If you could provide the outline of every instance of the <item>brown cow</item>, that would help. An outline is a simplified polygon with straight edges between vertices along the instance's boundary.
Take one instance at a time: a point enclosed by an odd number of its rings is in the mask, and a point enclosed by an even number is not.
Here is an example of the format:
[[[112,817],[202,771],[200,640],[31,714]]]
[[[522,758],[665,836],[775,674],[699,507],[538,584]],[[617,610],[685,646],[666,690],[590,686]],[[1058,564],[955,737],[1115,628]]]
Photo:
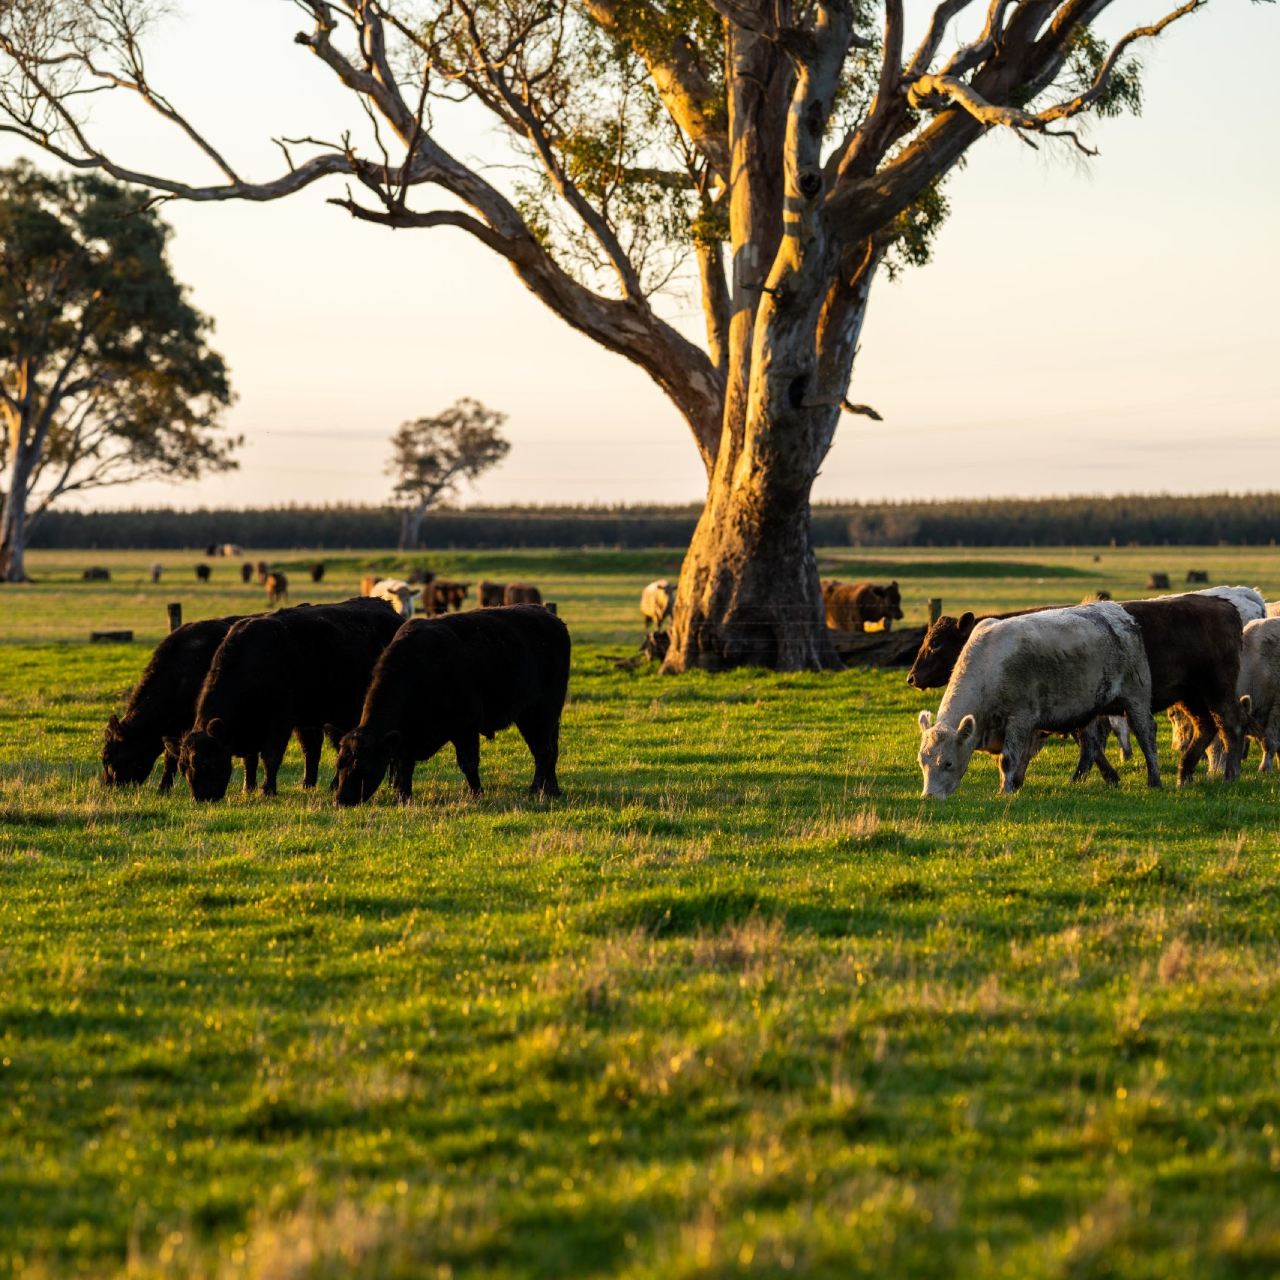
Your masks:
[[[485,608],[502,606],[505,601],[506,584],[488,581],[483,579],[478,582],[477,587],[479,599],[479,607]]]
[[[361,578],[360,589],[360,593],[362,597],[367,597],[371,596],[378,582],[382,580],[383,575],[379,574],[366,574]]]
[[[865,624],[883,620],[885,632],[890,630],[892,621],[903,619],[898,584],[896,580],[885,586],[868,583],[847,584],[830,579],[821,582],[826,612],[827,627],[856,633],[865,630]]]
[[[1147,586],[1149,590],[1169,590],[1171,585],[1169,575],[1165,573],[1154,572],[1149,575]]]
[[[325,567],[324,563],[314,563],[310,568],[310,573],[311,581],[318,584],[323,580],[325,572]]]
[[[266,585],[269,603],[272,607],[288,600],[288,582],[287,577],[282,571],[274,571],[267,574]]]
[[[523,604],[536,604],[541,605],[543,601],[542,595],[538,587],[530,582],[517,582],[507,584],[504,600],[506,605]]]
[[[431,584],[433,595],[433,613],[442,614],[451,609],[460,610],[470,584],[437,579]]]
[[[267,562],[263,561],[258,561],[256,565],[256,571],[259,583],[265,585],[271,570]]]
[[[103,567],[94,566],[84,570],[82,574],[82,580],[89,581],[109,581],[111,576],[109,570]]]

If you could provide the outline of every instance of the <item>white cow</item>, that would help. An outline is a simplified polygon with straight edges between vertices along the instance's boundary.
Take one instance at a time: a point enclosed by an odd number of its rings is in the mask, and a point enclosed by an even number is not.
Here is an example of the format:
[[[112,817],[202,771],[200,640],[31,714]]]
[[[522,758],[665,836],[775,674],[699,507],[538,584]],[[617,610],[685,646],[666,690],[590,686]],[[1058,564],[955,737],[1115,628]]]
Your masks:
[[[387,578],[377,581],[369,593],[371,597],[384,599],[406,619],[413,618],[415,611],[415,598],[421,595],[422,586],[412,586],[401,580]]]
[[[1268,607],[1263,597],[1256,589],[1240,586],[1216,586],[1185,594],[1206,595],[1220,597],[1227,600],[1235,606],[1241,617],[1243,624],[1267,616]],[[1170,599],[1176,596],[1166,595],[1156,599]]]
[[[1013,793],[1021,786],[1039,729],[1064,733],[1086,728],[1101,715],[1124,713],[1146,759],[1149,786],[1160,786],[1154,721],[1151,714],[1151,677],[1139,626],[1117,603],[1105,602],[980,622],[963,649],[934,723],[927,710],[919,713],[921,740],[919,755],[926,797],[947,798],[957,789],[975,749],[1000,756],[1001,792]]]
[[[1267,602],[1266,609],[1266,613],[1268,617],[1273,617],[1280,616],[1280,601]]]
[[[1250,621],[1244,628],[1238,691],[1247,716],[1247,735],[1261,744],[1263,754],[1259,772],[1274,768],[1280,770],[1280,622],[1280,615]],[[1175,751],[1182,752],[1196,736],[1195,726],[1183,710],[1175,705],[1169,713],[1173,726],[1173,744]],[[1209,772],[1221,775],[1224,767],[1224,753],[1220,735],[1208,749]]]
[[[670,622],[676,597],[676,584],[668,580],[656,580],[645,587],[642,592],[640,607],[645,622],[646,632],[651,626],[659,631]]]

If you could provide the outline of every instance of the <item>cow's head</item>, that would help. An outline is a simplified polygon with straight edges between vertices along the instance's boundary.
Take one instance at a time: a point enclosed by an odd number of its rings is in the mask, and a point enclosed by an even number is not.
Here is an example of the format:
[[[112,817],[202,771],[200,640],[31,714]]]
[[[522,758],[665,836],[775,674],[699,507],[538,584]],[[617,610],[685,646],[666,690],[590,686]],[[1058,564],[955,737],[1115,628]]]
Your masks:
[[[400,745],[401,735],[397,730],[383,733],[358,727],[341,737],[338,751],[336,801],[341,806],[347,807],[365,802],[372,798],[386,775],[393,755]],[[326,725],[326,733],[335,738],[338,732]]]
[[[904,616],[901,606],[901,598],[898,584],[896,580],[885,586],[879,588],[885,615],[894,620],[902,620]]]
[[[132,734],[113,713],[105,726],[102,759],[102,782],[109,786],[136,785],[145,782],[151,771],[162,745],[158,736]]]
[[[929,711],[921,711],[917,719],[922,733],[918,758],[924,777],[923,797],[933,798],[949,798],[957,788],[965,772],[976,743],[976,722],[972,715],[966,715],[954,729],[940,725],[934,725]]]
[[[180,742],[172,738],[164,738],[165,747],[178,758],[178,768],[188,782],[193,798],[198,801],[222,800],[230,783],[233,763],[228,731],[222,718],[213,718],[203,728],[194,727],[185,734]]]
[[[976,624],[973,612],[967,612],[958,619],[950,616],[942,616],[931,626],[923,641],[907,678],[908,684],[915,689],[922,690],[945,686],[948,682],[963,649]]]

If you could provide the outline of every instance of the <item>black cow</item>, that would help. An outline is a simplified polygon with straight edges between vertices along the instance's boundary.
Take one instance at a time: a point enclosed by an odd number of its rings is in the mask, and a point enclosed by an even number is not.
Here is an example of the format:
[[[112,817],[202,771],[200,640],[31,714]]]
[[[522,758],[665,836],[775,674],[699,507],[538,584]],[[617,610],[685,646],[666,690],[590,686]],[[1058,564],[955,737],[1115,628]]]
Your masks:
[[[202,563],[195,564],[195,573],[199,582],[206,583],[210,580],[211,570],[209,566]]]
[[[400,801],[409,800],[415,762],[429,759],[449,741],[454,745],[457,761],[475,797],[483,793],[479,773],[479,740],[515,723],[534,756],[535,768],[531,789],[534,794],[560,795],[556,774],[560,720],[568,682],[571,638],[563,621],[540,606],[515,605],[430,618],[420,617],[406,623],[378,662],[358,726],[342,738],[339,748],[337,802],[349,806],[370,799],[389,769]]]
[[[223,798],[231,776],[233,756],[245,760],[245,791],[254,790],[259,755],[264,767],[263,795],[275,795],[277,774],[291,733],[296,734],[305,758],[304,787],[315,786],[325,725],[334,725],[334,746],[344,730],[356,725],[376,661],[402,622],[400,615],[382,600],[357,598],[331,605],[304,605],[245,620],[232,627],[215,656],[198,699],[193,725],[180,740],[168,738],[165,745],[179,756],[179,765],[197,801]]]
[[[165,737],[176,739],[193,725],[198,696],[217,649],[240,616],[190,622],[174,630],[157,647],[130,698],[123,719],[112,713],[106,727],[102,757],[102,782],[107,785],[141,784],[147,779],[158,756],[165,751],[164,770],[158,788],[164,793],[171,788],[178,761],[177,753],[166,750]]]

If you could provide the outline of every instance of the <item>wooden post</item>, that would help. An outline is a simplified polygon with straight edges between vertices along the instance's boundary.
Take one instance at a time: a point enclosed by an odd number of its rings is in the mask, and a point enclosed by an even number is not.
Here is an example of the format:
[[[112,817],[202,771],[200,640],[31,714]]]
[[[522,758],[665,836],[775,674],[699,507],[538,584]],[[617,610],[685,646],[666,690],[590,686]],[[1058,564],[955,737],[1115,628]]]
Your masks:
[[[552,614],[558,616],[557,602],[545,602],[545,608]]]
[[[928,616],[928,622],[930,626],[937,622],[942,612],[942,602],[940,598],[929,598],[927,602]]]
[[[172,632],[179,628],[182,624],[182,607],[180,602],[172,602],[167,605],[167,610],[169,627],[169,631]]]

